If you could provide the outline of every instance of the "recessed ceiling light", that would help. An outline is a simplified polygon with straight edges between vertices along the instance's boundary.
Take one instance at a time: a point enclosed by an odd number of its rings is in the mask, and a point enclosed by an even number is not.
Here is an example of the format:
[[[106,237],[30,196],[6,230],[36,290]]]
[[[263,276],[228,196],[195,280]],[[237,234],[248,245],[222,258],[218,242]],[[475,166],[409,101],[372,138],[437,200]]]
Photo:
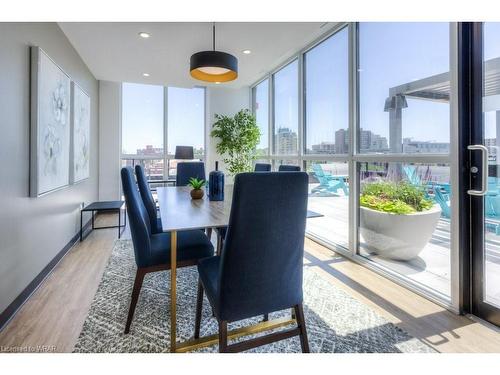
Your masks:
[[[251,50],[245,49],[247,50],[243,50],[242,53],[244,54],[248,54],[246,55],[251,54]]]
[[[149,38],[151,35],[149,33],[145,32],[139,32],[139,34],[138,35],[143,38]]]
[[[215,82],[215,84],[220,84],[222,82]]]
[[[143,73],[144,78],[145,77],[149,77],[151,75],[148,73]]]

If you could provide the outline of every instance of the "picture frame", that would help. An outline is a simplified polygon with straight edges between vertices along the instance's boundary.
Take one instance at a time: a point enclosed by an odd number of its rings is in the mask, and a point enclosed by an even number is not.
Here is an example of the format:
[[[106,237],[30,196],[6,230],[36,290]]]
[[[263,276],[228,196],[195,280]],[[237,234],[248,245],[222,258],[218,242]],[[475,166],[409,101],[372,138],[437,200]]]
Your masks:
[[[30,197],[39,197],[69,186],[70,139],[71,135],[70,112],[70,88],[71,78],[39,47],[34,46],[30,48],[31,56],[31,82],[30,161]]]
[[[75,82],[71,81],[71,154],[70,179],[72,185],[83,181],[90,177],[90,126],[91,104],[90,96]]]

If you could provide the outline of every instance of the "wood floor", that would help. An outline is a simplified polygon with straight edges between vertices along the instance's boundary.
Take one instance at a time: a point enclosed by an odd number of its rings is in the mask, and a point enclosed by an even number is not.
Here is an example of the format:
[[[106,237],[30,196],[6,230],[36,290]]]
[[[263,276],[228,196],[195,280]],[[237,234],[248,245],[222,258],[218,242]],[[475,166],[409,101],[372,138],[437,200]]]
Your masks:
[[[116,229],[95,230],[81,243],[75,245],[0,334],[0,351],[27,351],[70,352],[76,342],[116,238]],[[419,338],[440,352],[500,352],[500,332],[463,316],[458,316],[373,272],[340,256],[312,241],[306,239],[306,265],[327,276],[332,282],[375,310],[413,336]],[[97,219],[96,225],[109,225],[117,216],[103,215]],[[130,236],[126,230],[124,237]]]

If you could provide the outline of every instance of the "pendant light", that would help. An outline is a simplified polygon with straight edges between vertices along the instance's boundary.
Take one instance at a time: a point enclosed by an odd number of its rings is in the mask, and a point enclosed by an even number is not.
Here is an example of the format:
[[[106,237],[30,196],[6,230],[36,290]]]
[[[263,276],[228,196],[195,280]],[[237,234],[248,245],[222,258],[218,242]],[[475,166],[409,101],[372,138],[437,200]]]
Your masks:
[[[215,46],[216,37],[215,30],[215,22],[213,25],[213,51],[204,51],[193,54],[190,59],[190,73],[193,78],[203,81],[210,82],[226,82],[234,80],[238,77],[238,61],[236,57],[230,54],[220,51],[216,51]]]

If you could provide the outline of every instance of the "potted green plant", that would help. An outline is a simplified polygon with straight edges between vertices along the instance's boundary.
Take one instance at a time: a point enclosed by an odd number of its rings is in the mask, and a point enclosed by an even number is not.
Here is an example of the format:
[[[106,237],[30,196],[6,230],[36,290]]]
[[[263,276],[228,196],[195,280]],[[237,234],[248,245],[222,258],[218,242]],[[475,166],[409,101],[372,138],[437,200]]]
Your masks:
[[[235,114],[234,117],[216,114],[211,133],[211,137],[218,138],[218,143],[216,147],[217,152],[223,156],[223,160],[227,167],[229,174],[234,176],[238,173],[253,171],[253,162],[256,157],[256,147],[260,140],[260,130],[257,125],[255,116],[247,109],[244,109]]]
[[[360,232],[369,251],[376,253],[385,258],[400,260],[409,260],[417,257],[431,238],[441,214],[441,208],[426,196],[423,187],[415,185],[405,181],[397,182],[382,182],[378,181],[369,183],[363,185],[360,197]]]
[[[195,199],[199,199],[203,198],[204,194],[204,190],[202,189],[206,182],[202,179],[193,178],[189,178],[188,186],[192,187],[192,189],[190,192],[191,198],[197,200]]]

